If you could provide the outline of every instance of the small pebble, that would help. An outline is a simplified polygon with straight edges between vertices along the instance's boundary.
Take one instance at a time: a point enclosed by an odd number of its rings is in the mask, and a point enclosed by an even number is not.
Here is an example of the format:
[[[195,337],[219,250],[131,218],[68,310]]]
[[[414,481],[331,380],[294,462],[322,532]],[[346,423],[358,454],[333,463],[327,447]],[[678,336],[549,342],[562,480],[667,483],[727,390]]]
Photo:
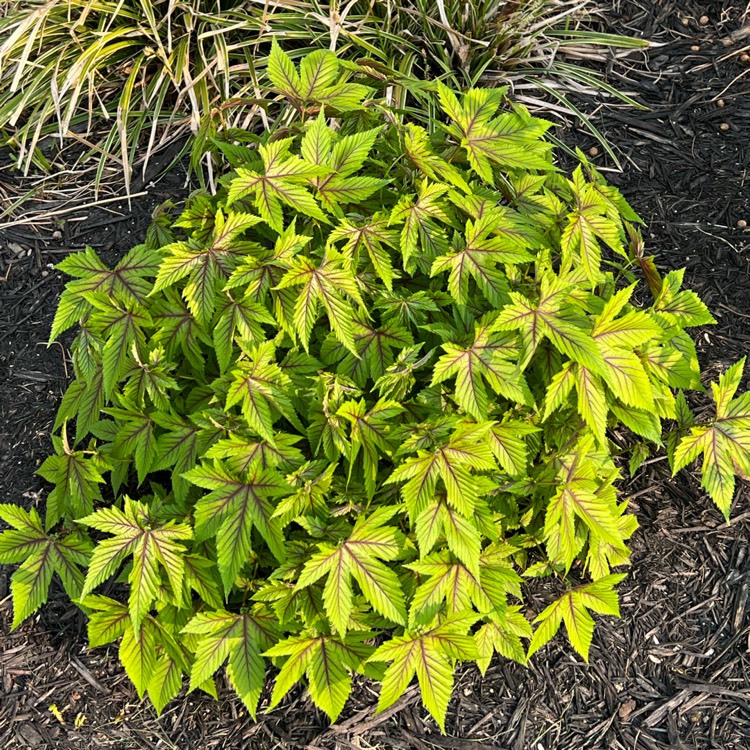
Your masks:
[[[740,229],[745,229],[747,226],[747,221],[743,219],[737,220],[736,227]]]
[[[702,26],[706,26],[709,24],[709,20],[708,16],[703,15],[705,16],[701,16],[699,20],[699,24]]]
[[[730,125],[727,123],[725,122],[720,124],[720,130],[724,131],[728,131],[730,129]]]
[[[725,106],[725,102],[723,99],[719,99],[716,104],[717,104],[717,107],[722,108]]]
[[[588,152],[591,157],[595,157],[599,154],[599,150],[596,146],[592,146],[589,150]]]
[[[681,22],[683,26],[688,26],[690,23],[690,19],[686,17],[685,17],[681,19]]]
[[[699,45],[693,45],[690,47],[691,51],[696,52],[700,51],[700,49],[701,49]]]
[[[750,56],[746,53],[745,53],[740,56],[740,61],[744,63],[746,63],[750,62]]]
[[[62,232],[58,230],[55,230],[52,234],[52,238],[55,240],[61,239],[62,237]]]

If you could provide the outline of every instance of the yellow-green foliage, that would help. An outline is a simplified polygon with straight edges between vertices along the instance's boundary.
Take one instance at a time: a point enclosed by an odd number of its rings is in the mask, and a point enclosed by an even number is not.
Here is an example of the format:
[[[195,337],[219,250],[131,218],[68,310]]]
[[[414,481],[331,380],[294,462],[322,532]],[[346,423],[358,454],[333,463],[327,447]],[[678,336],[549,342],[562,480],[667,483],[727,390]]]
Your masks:
[[[225,667],[231,684],[254,716],[270,661],[279,667],[269,705],[275,706],[298,680],[305,680],[313,701],[335,721],[347,700],[354,672],[381,681],[380,709],[393,704],[416,675],[426,707],[443,727],[457,661],[474,661],[485,671],[495,653],[522,663],[565,625],[573,647],[587,659],[595,625],[591,613],[618,615],[615,568],[629,563],[628,540],[638,524],[616,492],[622,458],[614,458],[608,431],[620,425],[633,436],[632,471],[672,425],[668,448],[677,469],[703,453],[704,487],[727,515],[737,473],[750,474],[750,394],[734,398],[743,365],[733,366],[714,387],[716,420],[696,426],[681,390],[702,388],[694,344],[684,329],[713,321],[702,301],[681,286],[682,272],[648,275],[654,298],[644,286],[625,238],[639,220],[617,191],[584,162],[569,179],[554,168],[544,122],[507,103],[502,90],[473,89],[462,95],[438,86],[443,126],[436,134],[397,119],[360,84],[345,80],[332,53],[314,53],[297,68],[276,46],[269,69],[273,86],[300,114],[279,134],[267,134],[256,149],[225,141],[220,146],[235,168],[214,196],[195,196],[174,226],[163,214],[141,244],[110,271],[92,249],[69,256],[58,267],[75,278],[63,293],[52,336],[78,325],[72,348],[75,376],[60,407],[52,455],[39,471],[52,485],[44,518],[6,504],[0,514],[14,528],[0,535],[0,561],[20,563],[12,583],[16,626],[43,603],[54,571],[88,616],[91,646],[120,640],[120,658],[140,694],[162,709],[184,682],[213,694],[215,673]],[[522,605],[522,576],[565,575],[575,566],[575,579],[531,624]],[[94,592],[111,580],[110,597]]]

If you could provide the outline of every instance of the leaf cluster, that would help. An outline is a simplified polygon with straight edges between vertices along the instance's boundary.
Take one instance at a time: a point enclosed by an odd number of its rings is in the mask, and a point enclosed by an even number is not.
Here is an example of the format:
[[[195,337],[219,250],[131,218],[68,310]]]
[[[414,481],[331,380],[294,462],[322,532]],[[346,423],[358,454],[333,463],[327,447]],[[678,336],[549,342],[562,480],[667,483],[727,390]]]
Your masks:
[[[750,475],[750,395],[736,396],[743,364],[734,365],[713,387],[717,418],[702,423],[690,412],[683,390],[702,390],[694,343],[686,330],[713,321],[703,302],[682,285],[682,272],[650,276],[651,299],[629,240],[639,217],[585,160],[569,177],[555,168],[544,122],[506,101],[502,90],[472,89],[461,95],[439,85],[442,129],[432,134],[368,101],[367,90],[340,79],[335,56],[313,54],[297,68],[277,47],[269,71],[276,91],[300,105],[313,85],[330,103],[295,119],[283,134],[268,134],[254,150],[238,144],[225,150],[234,165],[215,196],[198,194],[175,222],[161,222],[111,270],[91,248],[67,257],[58,267],[73,277],[62,295],[51,338],[77,325],[72,351],[75,376],[60,406],[52,454],[39,471],[52,485],[44,519],[8,504],[0,509],[12,529],[0,535],[0,561],[20,563],[12,582],[16,625],[43,604],[54,573],[88,615],[91,646],[120,640],[120,657],[136,688],[161,710],[184,683],[215,695],[222,671],[253,716],[259,707],[270,663],[278,668],[268,706],[273,707],[302,679],[314,703],[335,720],[344,707],[355,673],[381,681],[379,709],[392,705],[416,676],[427,709],[443,728],[457,661],[475,661],[484,672],[496,654],[523,663],[564,625],[574,648],[588,659],[596,614],[618,614],[616,591],[637,522],[616,490],[623,468],[621,435],[630,435],[632,471],[664,439],[676,470],[703,454],[703,486],[728,515],[736,476]],[[532,623],[524,616],[523,576],[557,576],[559,595]]]

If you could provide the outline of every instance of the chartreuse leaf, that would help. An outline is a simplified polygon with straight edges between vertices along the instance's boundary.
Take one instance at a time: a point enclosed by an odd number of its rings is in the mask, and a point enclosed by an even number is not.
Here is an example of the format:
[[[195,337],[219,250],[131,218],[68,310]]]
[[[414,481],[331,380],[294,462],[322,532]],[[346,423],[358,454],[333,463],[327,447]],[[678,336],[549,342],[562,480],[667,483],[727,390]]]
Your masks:
[[[143,245],[137,245],[125,255],[113,270],[108,269],[92,247],[87,247],[84,251],[70,254],[55,267],[71,276],[78,277],[78,281],[70,282],[67,287],[67,293],[82,296],[87,292],[99,292],[109,297],[116,296],[128,298],[143,304],[153,284],[146,279],[155,277],[159,269],[161,259],[160,253]]]
[[[215,214],[213,232],[203,241],[175,242],[160,249],[166,256],[161,263],[151,295],[186,280],[182,290],[182,295],[195,319],[201,324],[208,325],[215,310],[218,290],[222,287],[233,270],[239,258],[237,245],[238,239],[243,233],[260,222],[261,218],[251,214],[228,210],[226,214],[219,209]]]
[[[92,546],[88,539],[75,532],[61,538],[47,535],[36,510],[27,511],[15,505],[0,504],[0,518],[10,525],[11,529],[0,533],[0,564],[20,564],[11,576],[11,588],[14,616],[12,626],[13,630],[47,601],[49,587],[54,573],[58,575],[70,599],[77,599],[81,594],[84,578],[81,568],[87,566]]]
[[[548,505],[545,521],[545,533],[550,557],[569,568],[580,551],[583,541],[581,531],[618,549],[625,551],[624,541],[620,531],[617,508],[608,491],[608,485],[597,481],[596,468],[588,454],[589,445],[585,440],[576,452],[563,458],[558,476],[558,486]]]
[[[434,365],[432,385],[456,375],[455,397],[458,404],[477,420],[487,419],[489,401],[485,386],[485,380],[495,393],[513,401],[530,405],[534,401],[525,379],[512,357],[518,352],[514,335],[505,333],[491,332],[489,325],[477,326],[473,345],[465,349],[452,344],[443,344],[445,353]]]
[[[268,75],[275,89],[302,109],[311,104],[325,104],[338,111],[354,110],[360,108],[362,100],[371,90],[363,85],[350,83],[340,76],[340,64],[335,54],[327,50],[315,50],[303,58],[298,72],[289,56],[283,52],[274,36],[271,52],[268,59]]]
[[[456,429],[450,438],[432,451],[418,450],[417,456],[408,458],[398,466],[386,481],[388,484],[406,482],[400,489],[411,518],[416,518],[435,497],[438,481],[442,482],[448,503],[466,518],[473,514],[475,504],[480,494],[481,486],[472,478],[471,469],[491,470],[495,465],[490,446],[488,434],[492,423],[485,423],[481,425],[469,425]]]
[[[230,184],[227,201],[231,205],[249,196],[254,196],[254,204],[260,216],[268,225],[279,233],[283,231],[283,204],[299,212],[323,222],[329,221],[306,187],[310,179],[330,173],[328,167],[308,162],[297,156],[290,155],[291,139],[282,139],[259,146],[259,152],[263,161],[264,171],[260,172],[242,167],[237,169],[237,175]]]
[[[465,243],[462,248],[439,257],[433,263],[430,275],[434,276],[444,272],[449,272],[448,289],[458,305],[466,305],[469,298],[469,281],[473,279],[481,293],[496,309],[509,299],[507,278],[498,264],[514,264],[532,261],[533,257],[522,245],[518,246],[511,244],[505,236],[491,236],[499,228],[492,215],[474,222],[467,221],[465,229]]]
[[[311,332],[320,315],[321,306],[325,312],[331,328],[339,341],[357,357],[353,334],[353,322],[355,313],[349,299],[360,305],[364,305],[353,273],[345,267],[343,259],[335,250],[328,248],[321,262],[317,263],[307,258],[299,256],[295,258],[289,269],[275,289],[282,290],[299,287],[293,313],[293,324],[306,351],[309,351]]]
[[[511,303],[503,308],[493,325],[494,330],[520,330],[522,342],[522,367],[527,365],[543,338],[548,338],[557,350],[571,359],[596,373],[603,373],[606,369],[603,357],[592,337],[590,324],[587,318],[576,310],[568,298],[570,286],[556,277],[546,275],[541,282],[538,301],[534,302],[516,292],[510,292]]]
[[[162,585],[160,570],[164,569],[174,602],[178,605],[181,601],[184,570],[183,555],[186,549],[179,543],[192,538],[193,532],[189,526],[171,521],[164,525],[154,527],[149,516],[149,507],[125,496],[123,511],[116,507],[102,508],[78,522],[113,536],[98,543],[94,550],[80,597],[84,597],[117,572],[125,559],[132,556],[132,566],[128,579],[131,588],[129,600],[129,613],[134,633],[133,640],[128,645],[128,649],[143,650],[144,646],[139,631]]]
[[[625,576],[621,574],[607,576],[596,581],[570,590],[542,611],[536,619],[537,627],[533,635],[528,652],[529,657],[552,639],[559,629],[561,623],[564,621],[570,642],[579,654],[587,661],[594,630],[594,621],[589,612],[593,611],[600,614],[619,616],[618,598],[614,588]]]
[[[673,473],[691,463],[702,454],[702,485],[728,520],[735,487],[735,474],[745,479],[750,479],[750,392],[734,398],[742,377],[745,361],[744,357],[740,362],[733,365],[711,387],[716,409],[716,417],[707,424],[693,426],[687,435],[680,440],[675,451],[673,461]]]
[[[586,182],[580,165],[574,172],[573,178],[567,182],[574,197],[575,207],[566,217],[567,223],[561,237],[561,244],[563,263],[581,266],[591,284],[595,285],[600,279],[601,251],[600,240],[623,257],[627,257],[623,245],[623,237],[624,233],[621,218],[617,213],[614,218],[607,202],[600,193],[597,185]]]
[[[361,448],[365,486],[369,497],[372,498],[375,493],[379,459],[380,455],[389,451],[389,432],[394,423],[394,418],[404,410],[398,402],[381,399],[370,410],[366,409],[365,401],[353,402],[344,402],[337,413],[351,421],[351,451],[349,455],[350,475],[357,461]]]
[[[276,679],[271,700],[271,707],[276,706],[292,687],[303,675],[307,677],[310,695],[314,703],[326,713],[333,722],[337,719],[351,691],[351,672],[362,670],[367,659],[375,649],[365,643],[369,634],[365,632],[347,633],[344,637],[320,635],[307,635],[293,636],[277,643],[265,652],[265,656],[286,658]]]
[[[284,541],[280,524],[274,516],[274,507],[270,500],[290,494],[291,488],[274,469],[263,469],[255,463],[242,477],[238,477],[226,470],[219,460],[213,463],[198,466],[185,474],[185,478],[193,484],[212,491],[198,500],[195,506],[195,534],[198,541],[216,536],[218,551],[218,564],[226,594],[230,592],[235,579],[246,562],[252,546],[251,530],[256,528],[277,560],[281,562],[285,559]]]
[[[461,103],[454,93],[438,81],[438,92],[442,109],[452,121],[447,131],[456,138],[464,149],[472,169],[488,184],[494,183],[492,168],[497,165],[506,168],[537,169],[546,170],[551,168],[548,156],[550,149],[548,144],[536,139],[543,134],[551,123],[532,118],[520,108],[496,116],[498,109],[504,103],[504,89],[472,89],[465,93]]]
[[[260,694],[264,684],[265,664],[261,653],[275,642],[278,636],[278,628],[274,619],[259,613],[235,614],[221,610],[199,613],[188,622],[182,632],[196,636],[197,647],[190,675],[190,689],[194,690],[205,684],[226,661],[230,683],[251,714],[255,719]]]
[[[472,614],[460,613],[428,627],[415,631],[407,631],[380,646],[371,657],[370,661],[389,662],[383,681],[377,711],[383,711],[395,702],[404,692],[416,674],[421,691],[423,704],[444,731],[446,714],[453,687],[454,664],[456,660],[471,660],[477,658],[477,650],[474,639],[466,633],[477,618]]]
[[[382,562],[396,559],[400,554],[403,543],[403,537],[396,527],[384,526],[397,511],[397,507],[385,507],[376,511],[370,516],[359,520],[345,542],[335,547],[325,544],[318,545],[319,551],[306,563],[297,583],[298,590],[313,584],[321,578],[327,576],[323,597],[327,614],[337,633],[344,634],[349,628],[349,621],[353,606],[352,577],[358,584],[364,597],[378,613],[397,624],[406,624],[405,602],[401,586],[395,573]]]
[[[314,703],[335,720],[342,712],[356,672],[381,682],[379,708],[393,705],[416,675],[425,705],[444,730],[456,661],[474,660],[484,672],[496,656],[522,662],[565,624],[574,647],[587,657],[596,613],[617,614],[616,571],[630,562],[629,539],[638,525],[632,510],[618,497],[623,466],[635,469],[663,443],[663,423],[675,425],[665,443],[674,470],[702,456],[703,485],[726,514],[738,476],[750,477],[750,396],[741,392],[742,364],[730,368],[712,388],[717,414],[710,420],[686,391],[704,392],[695,343],[686,329],[714,320],[677,270],[660,276],[632,225],[640,219],[584,158],[569,179],[553,162],[546,123],[507,101],[504,89],[471,89],[462,93],[412,80],[371,60],[343,63],[329,50],[284,54],[280,35],[261,64],[257,105],[267,127],[257,134],[208,118],[193,156],[215,166],[209,189],[196,191],[177,219],[170,204],[160,208],[146,240],[110,269],[93,248],[69,255],[59,268],[74,277],[62,294],[50,338],[78,325],[71,350],[71,379],[52,429],[53,454],[38,469],[50,483],[43,526],[37,513],[0,505],[0,516],[12,527],[0,533],[0,561],[20,565],[11,578],[15,626],[41,606],[55,573],[88,617],[91,646],[119,642],[120,658],[136,689],[161,712],[185,682],[215,697],[225,675],[253,717],[259,707],[267,658],[278,671],[270,702],[273,707],[302,679]],[[547,587],[574,569],[582,579],[539,616],[532,636],[521,580],[534,576]],[[382,78],[378,98],[363,102],[369,91],[349,75]],[[421,107],[430,109],[430,132],[419,122]],[[109,582],[112,599],[93,591]]]

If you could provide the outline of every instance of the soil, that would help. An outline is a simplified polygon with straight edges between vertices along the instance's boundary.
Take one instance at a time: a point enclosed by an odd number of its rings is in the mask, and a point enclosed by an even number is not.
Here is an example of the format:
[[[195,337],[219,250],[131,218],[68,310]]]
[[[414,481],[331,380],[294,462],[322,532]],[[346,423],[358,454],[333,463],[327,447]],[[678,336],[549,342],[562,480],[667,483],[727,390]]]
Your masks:
[[[750,488],[744,483],[736,498],[731,526],[725,524],[690,473],[672,479],[665,461],[653,458],[622,490],[636,511],[641,527],[633,539],[633,565],[621,590],[622,619],[600,619],[588,665],[560,638],[534,657],[528,670],[506,661],[495,661],[483,680],[474,667],[459,669],[445,737],[425,713],[413,686],[391,710],[375,717],[376,691],[366,682],[358,683],[343,718],[332,728],[298,688],[280,708],[254,722],[227,689],[218,703],[194,693],[172,704],[159,719],[138,697],[117,663],[116,648],[87,651],[84,619],[54,587],[49,604],[31,621],[10,634],[9,569],[0,570],[0,747],[78,750],[82,748],[283,749],[374,748],[548,750],[659,750],[740,750],[750,747]],[[661,45],[609,66],[610,83],[633,92],[650,110],[644,113],[617,107],[602,108],[593,120],[622,158],[623,171],[608,173],[646,222],[646,240],[661,269],[687,266],[686,284],[702,294],[719,323],[699,333],[700,356],[709,378],[750,351],[750,230],[736,225],[750,218],[750,65],[739,58],[750,47],[750,16],[740,3],[659,0],[621,1],[605,14],[611,31],[647,37]],[[143,236],[152,210],[165,199],[180,195],[185,176],[173,172],[130,206],[124,201],[70,216],[58,226],[59,236],[27,226],[0,227],[0,498],[6,502],[42,503],[46,487],[33,472],[49,451],[48,433],[69,373],[65,342],[48,348],[44,345],[63,280],[49,265],[89,242],[109,260],[119,256]],[[533,590],[529,606],[538,612],[552,594],[543,587]],[[587,150],[595,143],[573,129],[564,139]]]

